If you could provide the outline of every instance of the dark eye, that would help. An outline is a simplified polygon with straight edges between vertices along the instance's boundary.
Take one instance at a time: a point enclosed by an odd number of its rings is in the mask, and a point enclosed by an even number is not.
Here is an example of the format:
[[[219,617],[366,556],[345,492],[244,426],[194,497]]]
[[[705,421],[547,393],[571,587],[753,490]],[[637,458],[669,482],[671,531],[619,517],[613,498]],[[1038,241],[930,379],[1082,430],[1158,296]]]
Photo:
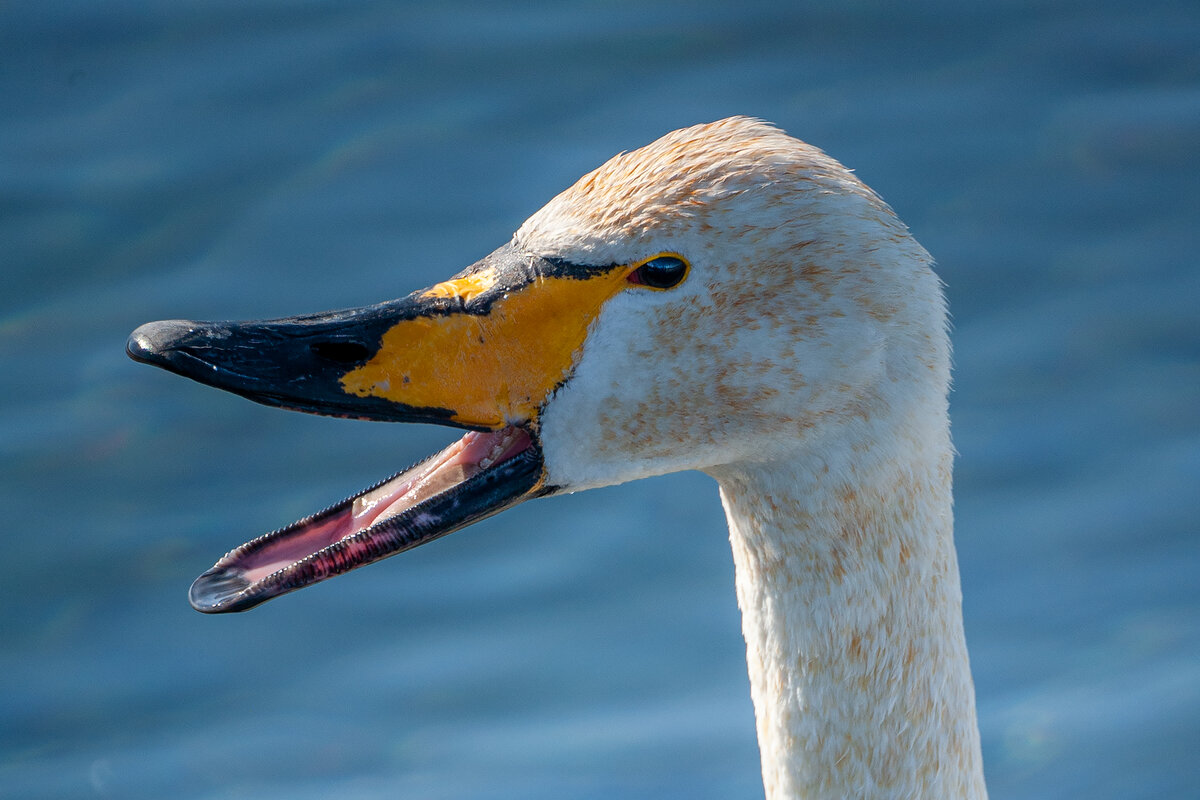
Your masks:
[[[657,289],[667,289],[678,285],[685,277],[688,271],[688,263],[680,257],[672,255],[660,255],[645,262],[628,275],[629,282]]]

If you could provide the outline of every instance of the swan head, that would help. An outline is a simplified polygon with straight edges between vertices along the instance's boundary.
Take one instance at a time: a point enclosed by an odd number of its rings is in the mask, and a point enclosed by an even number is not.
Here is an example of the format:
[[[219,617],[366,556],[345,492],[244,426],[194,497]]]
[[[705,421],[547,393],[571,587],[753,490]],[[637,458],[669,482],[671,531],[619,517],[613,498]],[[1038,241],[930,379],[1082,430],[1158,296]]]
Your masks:
[[[608,299],[593,321],[571,374],[540,411],[548,477],[557,485],[580,489],[688,469],[713,470],[727,464],[790,457],[891,412],[909,391],[928,384],[928,369],[939,371],[943,393],[948,364],[941,293],[928,256],[884,202],[836,160],[762,121],[735,117],[674,132],[641,149],[615,157],[551,201],[516,231],[517,248],[572,263],[638,265],[663,254],[686,261],[688,271],[677,284],[659,291],[625,287]]]
[[[202,611],[238,610],[442,535],[530,497],[602,486],[684,469],[718,471],[725,465],[785,458],[822,448],[914,401],[924,385],[944,397],[948,360],[940,291],[927,256],[883,201],[832,158],[759,120],[733,118],[673,132],[646,147],[616,156],[563,192],[523,224],[510,242],[450,280],[396,301],[360,309],[249,323],[159,322],[140,327],[130,338],[129,355],[263,403],[323,414],[444,424],[472,431],[442,453],[335,507],[232,551],[193,585],[192,604]]]

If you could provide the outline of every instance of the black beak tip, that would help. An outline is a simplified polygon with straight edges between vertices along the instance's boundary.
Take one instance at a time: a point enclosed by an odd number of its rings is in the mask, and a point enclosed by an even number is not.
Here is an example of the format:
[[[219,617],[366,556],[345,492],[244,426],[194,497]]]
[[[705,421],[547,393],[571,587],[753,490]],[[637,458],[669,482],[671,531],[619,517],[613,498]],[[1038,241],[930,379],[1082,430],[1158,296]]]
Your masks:
[[[250,582],[240,570],[223,567],[218,565],[210,569],[198,577],[189,589],[189,602],[196,611],[212,614],[244,610],[258,604],[246,598],[239,598],[240,594],[250,586]]]
[[[147,323],[137,328],[130,336],[127,342],[126,351],[130,358],[138,362],[154,364],[163,362],[165,355],[175,348],[190,334],[195,331],[199,324],[189,320],[166,320]]]

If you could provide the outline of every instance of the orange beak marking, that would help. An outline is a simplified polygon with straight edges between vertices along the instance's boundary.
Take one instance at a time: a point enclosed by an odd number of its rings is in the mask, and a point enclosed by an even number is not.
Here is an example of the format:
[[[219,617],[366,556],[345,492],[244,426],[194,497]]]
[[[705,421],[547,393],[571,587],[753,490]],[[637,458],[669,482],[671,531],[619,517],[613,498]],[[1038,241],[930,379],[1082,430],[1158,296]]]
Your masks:
[[[628,286],[628,268],[617,268],[584,278],[546,275],[496,298],[483,314],[461,311],[400,321],[384,333],[379,351],[368,362],[341,377],[341,385],[348,394],[380,397],[413,407],[448,409],[452,420],[467,427],[493,429],[534,420],[544,402],[570,374],[580,354],[590,327],[606,301]],[[465,302],[496,285],[497,276],[489,271],[435,285],[422,297],[461,297]]]

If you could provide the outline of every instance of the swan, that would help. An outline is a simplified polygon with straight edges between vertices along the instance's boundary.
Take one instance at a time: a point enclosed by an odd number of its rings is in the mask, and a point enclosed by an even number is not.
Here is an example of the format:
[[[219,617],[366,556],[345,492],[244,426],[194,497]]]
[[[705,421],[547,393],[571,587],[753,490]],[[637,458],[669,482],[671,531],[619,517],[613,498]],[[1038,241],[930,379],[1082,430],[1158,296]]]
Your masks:
[[[766,796],[770,798],[981,798],[986,796],[952,529],[952,453],[947,406],[950,361],[944,298],[929,256],[884,201],[834,159],[761,120],[736,117],[673,132],[640,149],[617,155],[558,195],[522,225],[509,242],[451,279],[401,299],[362,308],[256,322],[161,321],[143,325],[129,337],[129,356],[267,404],[328,415],[444,424],[468,431],[442,452],[335,506],[235,548],[195,581],[189,599],[202,612],[237,611],[449,533],[529,498],[599,487],[680,470],[700,470],[715,478],[728,522]]]

